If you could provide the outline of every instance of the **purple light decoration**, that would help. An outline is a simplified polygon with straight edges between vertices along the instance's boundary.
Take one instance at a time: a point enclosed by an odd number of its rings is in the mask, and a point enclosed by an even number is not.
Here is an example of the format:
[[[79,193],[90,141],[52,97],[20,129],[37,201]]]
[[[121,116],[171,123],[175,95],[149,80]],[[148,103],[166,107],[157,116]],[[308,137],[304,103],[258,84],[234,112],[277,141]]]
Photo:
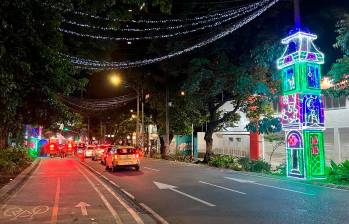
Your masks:
[[[293,61],[293,59],[291,55],[289,55],[285,57],[284,60],[284,64],[287,64]]]
[[[320,95],[305,94],[302,99],[301,106],[300,115],[301,123],[303,123],[303,126],[310,127],[324,127],[324,110],[322,100],[323,99]]]
[[[309,52],[307,55],[307,60],[312,60],[313,61],[317,59],[317,56],[313,53]]]

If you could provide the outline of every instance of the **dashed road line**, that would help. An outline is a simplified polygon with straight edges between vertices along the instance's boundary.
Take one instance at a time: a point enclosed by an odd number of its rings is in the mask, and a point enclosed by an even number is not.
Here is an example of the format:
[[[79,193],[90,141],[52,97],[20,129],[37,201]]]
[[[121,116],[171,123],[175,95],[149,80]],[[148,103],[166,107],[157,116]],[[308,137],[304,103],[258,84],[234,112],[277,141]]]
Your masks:
[[[263,184],[252,181],[247,181],[244,183],[248,184],[252,184],[266,187],[282,190],[291,192],[298,193],[311,196],[315,196],[315,194],[308,193],[300,191],[290,189],[286,188],[278,187],[276,186]],[[226,177],[223,178],[231,180],[236,181],[236,178]],[[238,182],[242,183],[239,181],[238,181]]]
[[[127,195],[134,200],[135,200],[135,196],[134,196],[130,193],[125,190],[126,189],[121,189],[121,191]]]
[[[166,220],[153,210],[145,204],[143,203],[139,203],[140,205],[141,206],[147,211],[155,217],[159,223],[164,224],[169,224]]]
[[[216,187],[217,188],[223,189],[229,191],[241,194],[246,195],[246,193],[239,191],[229,188],[221,186],[206,182],[202,181],[199,181],[200,183]]]
[[[96,186],[89,178],[85,173],[84,174],[80,168],[78,168],[79,171],[85,178],[90,184],[97,193],[103,202],[110,212],[114,218],[115,222],[118,224],[122,224],[122,222],[120,216],[118,214],[108,201],[99,190]],[[92,176],[94,177],[93,174]]]
[[[120,197],[116,195],[116,193],[112,190],[96,176],[90,171],[87,170],[89,169],[83,168],[84,169],[88,172],[89,172],[92,177],[99,183],[115,198],[129,213],[134,219],[137,223],[138,224],[144,224],[143,220],[140,217],[138,213],[123,201]]]
[[[142,168],[146,169],[159,172],[161,170],[157,169],[148,167],[144,167]]]
[[[60,187],[61,183],[60,185],[61,180],[60,177],[57,177],[56,193],[55,194],[54,204],[52,210],[51,220],[50,222],[51,224],[55,224],[57,223],[58,213],[59,206],[60,192]]]

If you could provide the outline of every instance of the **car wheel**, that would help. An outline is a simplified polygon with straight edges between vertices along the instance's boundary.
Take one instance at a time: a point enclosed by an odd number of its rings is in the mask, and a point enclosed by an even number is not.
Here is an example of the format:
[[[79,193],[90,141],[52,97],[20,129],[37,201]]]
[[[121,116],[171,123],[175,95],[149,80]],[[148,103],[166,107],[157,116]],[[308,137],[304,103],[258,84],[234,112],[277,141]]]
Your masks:
[[[116,167],[113,165],[112,164],[111,171],[114,172],[116,171]]]
[[[109,170],[109,166],[107,164],[105,168],[107,170]]]
[[[138,164],[136,167],[135,165],[135,170],[138,171],[140,170],[140,166]]]

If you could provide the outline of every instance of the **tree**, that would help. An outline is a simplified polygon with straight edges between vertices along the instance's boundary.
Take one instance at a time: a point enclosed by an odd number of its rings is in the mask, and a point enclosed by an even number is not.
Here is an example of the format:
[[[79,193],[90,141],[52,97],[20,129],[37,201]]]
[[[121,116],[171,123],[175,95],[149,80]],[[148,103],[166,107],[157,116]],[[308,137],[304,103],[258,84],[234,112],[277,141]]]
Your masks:
[[[343,56],[341,58],[337,59],[335,63],[333,63],[331,69],[329,73],[333,78],[335,82],[339,84],[342,83],[349,83],[349,14],[344,14],[343,18],[337,23],[336,27],[337,27],[336,31],[338,34],[334,47],[339,49],[343,52]],[[326,92],[337,95],[343,94],[349,97],[349,86],[346,85],[341,87],[333,89],[330,89]]]
[[[1,104],[0,115],[2,118],[0,125],[0,130],[1,136],[0,147],[4,147],[6,143],[9,132],[16,133],[20,133],[24,124],[45,125],[47,126],[55,122],[68,119],[72,117],[64,105],[59,102],[57,95],[67,95],[83,87],[86,83],[85,79],[77,77],[77,74],[70,64],[58,54],[62,48],[62,36],[57,30],[62,18],[60,12],[44,2],[36,0],[10,1],[4,0],[0,10],[2,27],[0,28],[2,36],[0,56],[1,60],[0,69],[1,73],[0,80],[0,88],[2,89],[0,97]],[[69,1],[56,1],[56,3],[66,3]]]

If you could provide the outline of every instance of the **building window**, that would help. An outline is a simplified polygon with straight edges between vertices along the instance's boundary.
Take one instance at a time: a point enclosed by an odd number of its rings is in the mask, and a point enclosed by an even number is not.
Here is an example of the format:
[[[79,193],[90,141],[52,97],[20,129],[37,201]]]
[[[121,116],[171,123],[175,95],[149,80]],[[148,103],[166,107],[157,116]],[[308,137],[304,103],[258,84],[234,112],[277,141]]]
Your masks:
[[[325,108],[328,109],[335,109],[344,108],[346,107],[346,103],[347,97],[345,96],[341,96],[337,97],[330,95],[326,95],[325,98]]]

